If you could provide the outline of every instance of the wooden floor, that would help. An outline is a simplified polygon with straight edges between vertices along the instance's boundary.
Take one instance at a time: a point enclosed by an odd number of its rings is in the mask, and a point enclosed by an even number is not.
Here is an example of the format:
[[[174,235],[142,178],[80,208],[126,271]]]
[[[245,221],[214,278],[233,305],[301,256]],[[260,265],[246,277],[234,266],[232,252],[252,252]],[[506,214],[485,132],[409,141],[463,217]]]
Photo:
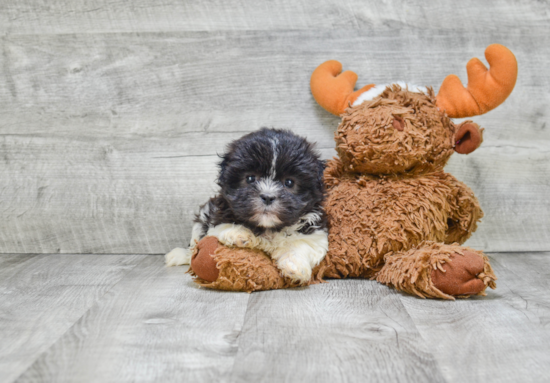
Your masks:
[[[124,382],[128,381],[191,382],[333,382],[337,381],[424,382],[547,382],[550,371],[550,253],[493,253],[491,259],[499,279],[497,288],[486,296],[457,301],[425,300],[405,295],[370,280],[339,280],[307,288],[246,294],[221,292],[198,288],[186,272],[186,267],[166,268],[160,255],[77,255],[73,254],[31,255],[0,255],[0,382]]]

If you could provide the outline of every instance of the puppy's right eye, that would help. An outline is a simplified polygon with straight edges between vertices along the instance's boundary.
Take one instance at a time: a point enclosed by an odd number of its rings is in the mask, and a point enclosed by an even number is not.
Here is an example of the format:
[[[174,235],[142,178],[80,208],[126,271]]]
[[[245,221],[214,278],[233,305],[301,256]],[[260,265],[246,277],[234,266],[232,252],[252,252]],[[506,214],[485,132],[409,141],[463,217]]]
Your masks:
[[[255,180],[256,180],[254,175],[250,175],[246,177],[246,182],[249,184],[251,184],[255,182]]]

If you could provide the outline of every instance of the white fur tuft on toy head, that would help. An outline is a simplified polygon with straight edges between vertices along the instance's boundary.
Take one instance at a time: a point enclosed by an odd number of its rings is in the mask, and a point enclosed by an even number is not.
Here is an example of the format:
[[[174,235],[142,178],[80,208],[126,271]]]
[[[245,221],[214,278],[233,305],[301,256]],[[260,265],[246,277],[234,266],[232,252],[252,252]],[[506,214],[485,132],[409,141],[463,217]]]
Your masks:
[[[383,93],[386,88],[391,85],[399,85],[402,89],[406,89],[411,92],[420,93],[427,93],[427,89],[426,87],[409,84],[401,81],[397,81],[399,82],[394,82],[390,84],[377,85],[365,92],[360,95],[352,105],[355,106],[359,105],[365,101],[370,101],[379,96]]]

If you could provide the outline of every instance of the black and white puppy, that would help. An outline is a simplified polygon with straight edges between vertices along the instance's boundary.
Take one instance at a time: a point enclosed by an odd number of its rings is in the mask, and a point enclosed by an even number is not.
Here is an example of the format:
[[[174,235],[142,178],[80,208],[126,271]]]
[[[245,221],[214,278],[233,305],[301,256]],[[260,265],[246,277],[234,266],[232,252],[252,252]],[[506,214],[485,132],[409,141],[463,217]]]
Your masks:
[[[325,257],[328,247],[328,238],[326,217],[322,206],[325,194],[323,180],[324,164],[309,142],[289,131],[264,128],[258,131],[248,134],[230,144],[221,161],[218,182],[221,192],[201,207],[194,224],[189,249],[175,249],[166,255],[166,264],[170,266],[189,264],[193,249],[198,241],[205,236],[215,236],[223,245],[261,249],[275,260],[282,274],[297,282],[304,283],[310,280],[312,269]]]

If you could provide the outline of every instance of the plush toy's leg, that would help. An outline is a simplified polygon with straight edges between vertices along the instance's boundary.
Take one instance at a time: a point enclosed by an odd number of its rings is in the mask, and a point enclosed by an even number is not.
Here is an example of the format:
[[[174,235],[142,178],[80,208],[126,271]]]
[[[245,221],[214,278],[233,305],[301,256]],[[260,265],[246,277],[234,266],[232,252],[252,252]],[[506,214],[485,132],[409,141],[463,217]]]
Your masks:
[[[195,282],[202,286],[222,290],[251,292],[255,291],[277,289],[296,286],[289,279],[283,278],[273,261],[264,253],[259,250],[233,247],[222,246],[214,236],[208,236],[199,241],[192,256],[190,273],[196,276]]]
[[[425,242],[419,247],[405,252],[388,255],[385,259],[385,266],[376,274],[376,280],[387,285],[392,285],[397,289],[422,297],[452,299],[456,297],[467,297],[471,295],[485,295],[486,287],[496,288],[495,282],[496,278],[487,258],[482,252],[457,245],[449,245],[431,242]]]

